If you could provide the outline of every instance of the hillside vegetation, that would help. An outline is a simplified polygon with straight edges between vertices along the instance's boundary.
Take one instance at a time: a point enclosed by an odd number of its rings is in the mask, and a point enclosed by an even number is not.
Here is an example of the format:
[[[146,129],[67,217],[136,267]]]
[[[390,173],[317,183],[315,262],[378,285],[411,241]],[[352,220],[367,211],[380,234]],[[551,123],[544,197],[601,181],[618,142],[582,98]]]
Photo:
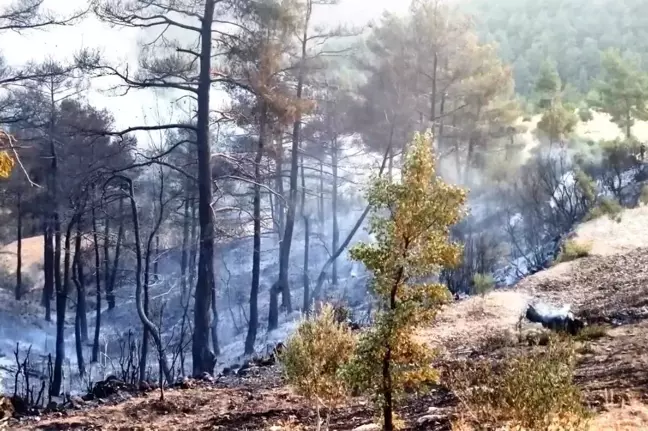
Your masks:
[[[643,403],[648,395],[645,383],[648,378],[644,365],[648,358],[648,343],[645,305],[647,273],[645,223],[648,217],[648,209],[642,207],[624,211],[621,224],[605,218],[584,223],[577,228],[576,241],[593,240],[593,250],[590,256],[573,262],[563,263],[529,277],[513,289],[492,292],[447,305],[440,313],[435,324],[419,332],[416,339],[441,350],[435,364],[443,369],[460,367],[463,362],[496,361],[527,354],[535,349],[528,340],[544,332],[531,323],[518,323],[528,303],[539,300],[558,305],[569,304],[575,313],[588,316],[588,322],[600,333],[576,341],[575,384],[583,392],[584,403],[594,411],[586,429],[593,431],[639,431],[648,427],[648,410]],[[138,428],[180,430],[190,425],[199,430],[215,427],[283,431],[315,429],[315,416],[310,402],[294,393],[284,382],[279,367],[262,368],[240,377],[222,376],[215,383],[186,381],[181,388],[168,389],[162,402],[156,392],[142,394],[110,406],[96,406],[93,401],[79,403],[76,411],[69,411],[64,418],[55,416],[13,424],[11,429],[134,429]],[[442,384],[427,397],[408,399],[401,413],[408,430],[445,430],[452,421],[456,430],[466,430],[470,418],[462,399],[453,398]],[[374,429],[371,416],[361,398],[352,398],[331,410],[330,429],[346,431]]]
[[[582,431],[646,429],[647,399],[648,235],[648,11],[645,1],[577,0],[466,1],[416,0],[402,14],[386,13],[377,21],[359,29],[340,26],[339,2],[315,0],[92,0],[90,7],[64,16],[38,0],[19,0],[0,7],[0,33],[65,30],[82,42],[85,24],[131,36],[139,61],[117,60],[100,47],[74,45],[71,58],[47,57],[11,66],[0,57],[0,429],[176,429],[294,431],[432,430],[437,431]],[[111,112],[93,103],[105,84],[118,104],[138,90],[169,106],[141,106],[149,115],[118,125]]]
[[[610,48],[617,48],[629,57],[635,57],[648,69],[648,5],[640,0],[628,0],[624,1],[604,0],[589,1],[583,0],[510,0],[498,1],[496,8],[487,0],[468,0],[461,3],[461,7],[473,14],[482,40],[497,42],[499,53],[505,61],[513,66],[515,74],[516,89],[521,95],[529,96],[533,91],[542,63],[548,60],[555,63],[562,79],[571,86],[571,97],[577,97],[588,93],[601,71],[600,59],[601,53]]]

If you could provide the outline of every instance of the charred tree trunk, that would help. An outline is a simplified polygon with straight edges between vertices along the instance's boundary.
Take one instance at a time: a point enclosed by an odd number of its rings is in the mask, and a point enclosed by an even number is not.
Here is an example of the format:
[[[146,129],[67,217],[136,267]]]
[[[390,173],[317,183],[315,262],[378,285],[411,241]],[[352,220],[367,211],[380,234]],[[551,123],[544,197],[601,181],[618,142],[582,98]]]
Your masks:
[[[384,422],[383,431],[394,431],[393,416],[393,380],[391,368],[392,358],[392,351],[393,347],[391,342],[387,342],[382,359],[382,373],[381,390],[383,401],[383,414]],[[396,272],[396,276],[392,285],[388,304],[386,304],[391,314],[395,314],[398,306],[397,294],[398,286],[403,281],[404,269],[401,265]],[[387,335],[387,339],[391,341],[391,330]]]
[[[37,214],[33,213],[30,215],[31,221],[31,223],[29,223],[29,236],[31,237],[36,236],[40,233],[42,233],[39,229],[39,228],[42,224],[42,220]]]
[[[53,270],[54,252],[53,241],[52,220],[51,215],[49,212],[46,216],[43,224],[44,228],[44,277],[43,300],[43,304],[45,308],[45,317],[46,321],[51,322],[51,302],[54,291],[54,275]]]
[[[81,333],[80,314],[77,312],[75,320],[75,344],[76,350],[77,364],[80,376],[85,376],[85,364],[83,354],[83,343],[81,339]]]
[[[446,96],[445,91],[441,96],[439,118],[438,133],[435,137],[439,150],[444,152],[443,149],[443,142],[444,124],[445,108]]]
[[[387,151],[388,155],[388,178],[391,180],[393,177],[393,156],[394,158],[393,149],[393,145],[395,130],[395,126],[393,120],[390,127],[390,129],[389,142]]]
[[[340,246],[327,261],[322,268],[319,274],[313,294],[313,300],[318,301],[321,297],[321,291],[325,281],[329,269],[335,260],[339,257],[349,244],[371,209],[371,205],[367,205],[367,206],[345,239]],[[389,155],[391,151],[389,146],[384,155],[378,176],[381,176],[386,166]]]
[[[145,323],[143,327],[142,341],[140,354],[139,369],[139,382],[144,382],[146,379],[146,370],[148,355],[148,350],[150,341],[149,332]],[[143,296],[143,305],[142,303],[143,312],[147,317],[149,314],[149,293],[150,271],[150,247],[148,243],[145,256],[144,271]]]
[[[121,246],[123,241],[125,224],[123,215],[124,213],[124,203],[123,198],[120,198],[119,209],[119,223],[117,239],[115,246],[115,254],[110,273],[109,282],[107,286],[107,292],[106,297],[108,304],[108,310],[114,309],[116,305],[114,292],[116,284],[120,258]]]
[[[333,180],[332,191],[332,250],[337,250],[339,246],[338,206],[338,148],[337,139],[333,139],[331,151]],[[337,259],[334,259],[332,266],[331,281],[333,286],[337,286],[338,282],[337,263]]]
[[[55,209],[54,226],[54,260],[53,264],[54,268],[54,283],[56,294],[56,314],[57,318],[56,325],[56,340],[54,374],[50,391],[53,396],[59,396],[62,384],[62,366],[65,354],[65,343],[64,336],[65,318],[68,292],[65,288],[62,282],[61,271],[61,233],[59,216]]]
[[[196,274],[197,264],[196,266],[197,258],[197,249],[199,237],[198,238],[197,219],[197,211],[196,207],[195,196],[192,195],[191,202],[191,238],[189,258],[189,290],[195,283]]]
[[[82,256],[82,234],[81,217],[79,216],[77,223],[77,230],[75,240],[75,242],[73,279],[77,288],[77,313],[80,327],[81,341],[86,343],[88,339],[87,312],[86,295],[85,281]]]
[[[154,256],[155,254],[153,265],[153,271],[152,278],[153,278],[155,283],[156,283],[160,280],[159,271],[159,263],[160,249],[160,245],[159,232],[157,232],[155,238],[155,247]]]
[[[435,127],[436,119],[437,121],[436,114],[437,86],[438,55],[438,54],[435,49],[433,60],[432,83],[432,87],[430,97],[430,125],[432,132],[435,137],[436,134]]]
[[[259,128],[259,139],[257,151],[255,158],[254,175],[253,221],[254,225],[252,273],[252,283],[250,293],[250,313],[248,325],[248,330],[245,343],[245,354],[252,354],[254,351],[254,345],[256,340],[258,325],[258,298],[260,278],[261,226],[261,183],[262,179],[261,170],[261,165],[263,157],[266,129],[266,122],[267,110],[265,104],[261,101],[261,110]]]
[[[129,178],[122,176],[115,176],[127,185],[127,191],[130,204],[134,233],[136,257],[136,287],[135,298],[137,310],[140,319],[152,338],[157,349],[160,368],[167,382],[171,382],[171,373],[169,368],[165,350],[162,341],[159,328],[151,321],[145,312],[143,302],[142,293],[143,289],[142,280],[142,250],[137,206],[134,194],[132,182]]]
[[[103,264],[103,268],[105,291],[106,302],[108,303],[108,310],[114,308],[114,304],[115,300],[114,295],[110,287],[110,218],[107,211],[108,210],[106,207],[106,214],[104,222],[103,258],[104,256]]]
[[[626,125],[625,130],[626,128],[626,139],[629,141],[633,140],[632,139],[632,127],[633,121],[632,117],[628,111],[628,113],[626,117]]]
[[[215,6],[215,0],[206,0],[204,8],[204,12],[201,24],[201,41],[199,79],[197,99],[197,134],[199,211],[200,237],[198,271],[198,276],[196,285],[194,307],[194,331],[192,343],[193,375],[199,375],[206,373],[213,374],[215,363],[215,356],[210,347],[211,317],[210,313],[212,292],[215,288],[214,273],[214,223],[211,205],[212,201],[211,152],[209,129],[211,74],[212,36],[212,25]]]
[[[304,233],[305,237],[304,240],[303,273],[303,282],[304,286],[303,301],[303,308],[304,312],[308,315],[310,311],[310,304],[311,300],[309,270],[309,259],[310,237],[310,219],[309,215],[304,215],[303,219],[304,223]]]
[[[180,268],[181,276],[181,303],[184,304],[187,297],[187,269],[189,257],[190,231],[190,217],[189,194],[188,189],[189,183],[188,180],[184,190],[186,190],[184,203],[183,226],[183,232],[181,256]]]
[[[95,206],[93,203],[91,211],[94,249],[95,265],[96,300],[96,306],[95,327],[93,341],[91,362],[96,363],[99,359],[99,343],[101,323],[101,309],[102,305],[101,300],[101,278],[100,274],[101,264],[97,231],[97,222]],[[94,192],[93,196],[97,196]]]
[[[468,185],[470,180],[471,168],[473,163],[473,159],[479,140],[479,133],[476,129],[472,132],[468,141],[468,145],[463,175],[463,181],[464,185]],[[482,108],[481,106],[477,106],[476,118],[479,119],[481,114]]]
[[[74,248],[74,255],[72,267],[72,277],[76,287],[77,297],[77,302],[75,318],[75,343],[78,369],[81,376],[85,376],[85,366],[83,354],[83,342],[87,340],[87,330],[86,311],[85,290],[81,254],[81,221],[77,219],[77,227]],[[66,236],[66,260],[69,261],[69,238]],[[85,326],[85,339],[84,336],[84,324]]]
[[[164,217],[164,176],[162,171],[160,171],[160,188],[158,198],[159,213],[154,225],[147,239],[144,268],[143,299],[143,313],[148,319],[150,302],[149,293],[149,288],[151,281],[151,257],[154,239],[156,242],[156,254],[155,258],[157,259],[157,250],[159,246],[159,238],[158,233]],[[143,333],[139,369],[139,381],[143,383],[146,379],[146,369],[149,345],[150,331],[147,324],[143,323]]]
[[[220,354],[218,340],[218,325],[219,319],[217,307],[217,292],[215,288],[213,288],[211,294],[212,319],[211,326],[211,333],[210,331],[211,339],[211,345],[216,356]]]
[[[277,152],[275,156],[275,188],[277,195],[275,199],[275,207],[274,211],[276,219],[276,223],[278,234],[278,238],[281,244],[285,228],[285,210],[284,193],[283,170],[283,148],[280,140],[277,146]]]
[[[305,206],[306,194],[305,169],[303,155],[301,158],[301,187],[302,191],[301,196],[301,213],[304,225],[304,247],[303,268],[303,272],[302,276],[304,289],[303,296],[303,303],[302,310],[307,315],[309,314],[310,302],[310,288],[309,271],[310,223],[309,215]]]
[[[23,290],[22,285],[22,222],[23,218],[22,207],[21,203],[22,199],[19,194],[17,201],[17,228],[16,232],[17,236],[17,255],[16,276],[15,299],[20,300],[21,299]]]
[[[60,287],[60,224],[58,212],[58,200],[57,185],[58,164],[56,146],[54,137],[56,114],[56,107],[53,90],[50,94],[49,140],[49,146],[51,161],[48,174],[47,197],[49,201],[47,206],[48,212],[48,216],[46,224],[46,228],[44,251],[45,254],[44,259],[47,266],[45,269],[45,282],[44,291],[46,311],[46,320],[51,322],[51,299],[54,292],[57,294],[57,304]],[[52,249],[52,237],[54,240],[54,245]]]
[[[321,159],[319,162],[319,173],[320,179],[319,183],[318,204],[318,215],[320,226],[323,226],[324,220],[324,175],[323,162]]]
[[[464,168],[463,177],[463,183],[467,186],[470,178],[470,169],[475,149],[475,139],[471,136],[468,143],[468,147],[466,155],[466,159]]]
[[[288,273],[291,247],[295,221],[298,189],[299,159],[299,150],[301,139],[301,115],[298,111],[297,117],[293,124],[291,152],[290,184],[289,192],[288,207],[286,215],[286,224],[280,247],[279,275],[277,285],[277,289],[282,293],[282,305],[289,314],[292,310],[291,297]],[[306,72],[305,63],[307,56],[308,30],[311,12],[312,4],[307,1],[307,7],[306,18],[304,22],[303,35],[301,42],[301,55],[297,79],[296,100],[301,101],[305,76]],[[270,331],[278,328],[278,313],[271,313],[269,317],[268,330]]]
[[[56,336],[55,359],[52,383],[50,387],[50,396],[56,396],[60,395],[63,381],[63,363],[65,356],[65,318],[70,279],[70,250],[71,232],[76,220],[76,214],[68,224],[65,237],[64,266],[63,282],[61,282],[60,260],[61,248],[60,222],[57,231],[58,240],[56,240],[55,258],[56,306]]]

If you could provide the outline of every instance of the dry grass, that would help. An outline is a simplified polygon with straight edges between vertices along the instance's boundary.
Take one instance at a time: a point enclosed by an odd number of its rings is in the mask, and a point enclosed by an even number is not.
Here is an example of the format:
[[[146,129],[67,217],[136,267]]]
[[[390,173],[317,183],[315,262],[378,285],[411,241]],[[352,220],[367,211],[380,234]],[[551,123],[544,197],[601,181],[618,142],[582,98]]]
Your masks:
[[[571,261],[581,258],[589,256],[592,246],[590,242],[586,243],[578,242],[575,240],[571,239],[566,241],[564,245],[562,250],[556,259],[555,264]]]
[[[445,307],[439,315],[433,326],[420,332],[419,337],[427,342],[433,347],[439,348],[447,353],[451,352],[456,353],[468,346],[478,346],[483,343],[493,334],[515,328],[520,316],[524,311],[531,297],[524,292],[508,290],[497,290],[483,296],[472,297]]]
[[[644,431],[648,429],[648,405],[644,404],[637,400],[632,400],[628,403],[623,403],[619,405],[607,405],[605,411],[593,418],[590,424],[590,431]]]
[[[22,272],[33,279],[37,278],[42,269],[43,257],[43,236],[37,236],[22,239]],[[0,265],[7,274],[12,275],[16,273],[17,257],[17,242],[13,242],[5,245],[0,248]]]
[[[37,290],[42,285],[43,279],[43,236],[36,236],[22,239],[22,272],[25,278],[34,284],[30,287]],[[0,250],[0,270],[10,276],[14,276],[16,272],[17,260],[17,240],[1,247]],[[85,249],[89,249],[93,243],[85,237],[81,245]]]
[[[273,412],[290,412],[303,409],[302,400],[284,389],[272,389],[260,390],[252,393],[243,389],[221,389],[209,386],[202,386],[198,388],[186,390],[168,390],[165,394],[165,401],[160,401],[157,393],[152,393],[146,396],[133,398],[114,406],[103,406],[64,417],[51,417],[23,427],[13,426],[14,430],[54,429],[146,430],[181,430],[246,429],[266,429],[281,422],[290,422],[289,414],[279,415]]]
[[[601,325],[592,325],[586,327],[577,335],[576,339],[579,341],[589,341],[596,340],[602,338],[606,336],[608,331],[607,328]]]
[[[501,360],[489,360],[457,362],[447,368],[444,378],[445,382],[461,400],[461,409],[470,414],[469,421],[492,429],[501,424],[514,424],[525,429],[536,431],[545,431],[550,424],[559,423],[565,430],[584,431],[589,413],[583,405],[581,391],[574,382],[574,372],[576,361],[573,341],[553,336],[551,342],[547,347],[526,352],[507,355]]]
[[[614,404],[607,405],[605,411],[592,417],[588,423],[587,431],[644,431],[648,430],[648,405],[644,404],[637,400],[632,400],[628,403]],[[479,431],[465,418],[459,418],[452,423],[452,431]],[[502,426],[496,431],[525,431],[518,428],[514,428],[507,426]],[[557,424],[554,431],[563,431]]]
[[[591,255],[607,256],[615,254],[621,254],[629,252],[643,246],[648,245],[648,211],[648,206],[641,206],[636,208],[624,210],[622,217],[622,222],[618,223],[606,217],[602,217],[580,225],[576,230],[577,237],[580,241],[592,243]]]
[[[453,354],[470,353],[481,346],[481,355],[496,351],[510,352],[528,348],[522,345],[507,348],[506,331],[514,328],[516,318],[528,300],[535,297],[556,305],[570,304],[575,312],[584,312],[593,322],[623,321],[625,325],[618,327],[596,324],[589,325],[578,339],[577,353],[579,358],[575,373],[576,384],[582,389],[586,404],[592,406],[598,412],[590,421],[588,431],[608,430],[613,431],[636,431],[648,429],[648,406],[644,401],[648,399],[648,249],[642,249],[648,242],[648,206],[624,211],[621,224],[606,217],[585,223],[577,228],[577,240],[592,245],[590,257],[558,265],[529,277],[519,283],[515,290],[494,292],[483,298],[474,298],[452,305],[443,312],[435,327],[421,335],[427,337],[430,342]],[[472,431],[466,420],[459,419],[453,426],[456,431]],[[629,393],[638,393],[631,402],[624,402]],[[608,395],[611,391],[617,394],[612,401]],[[484,309],[483,315],[474,311]]]

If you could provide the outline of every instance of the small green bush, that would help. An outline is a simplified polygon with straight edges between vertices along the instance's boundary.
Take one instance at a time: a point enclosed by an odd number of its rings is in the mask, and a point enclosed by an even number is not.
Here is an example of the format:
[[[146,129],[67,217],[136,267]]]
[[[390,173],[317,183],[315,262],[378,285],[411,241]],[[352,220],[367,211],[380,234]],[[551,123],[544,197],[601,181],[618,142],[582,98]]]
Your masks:
[[[328,422],[328,411],[348,396],[349,389],[345,381],[340,375],[341,370],[350,360],[355,348],[355,337],[345,323],[338,322],[334,307],[327,304],[313,320],[304,320],[287,342],[279,357],[279,361],[283,368],[284,374],[288,382],[298,394],[304,396],[315,403],[318,417],[318,430],[321,424],[320,417],[320,407],[325,407],[327,411],[326,425]]]
[[[590,210],[585,217],[585,221],[588,221],[596,219],[606,215],[612,220],[617,222],[621,222],[621,215],[623,208],[617,200],[612,198],[607,197],[601,199],[597,205],[590,209]]]
[[[484,274],[478,273],[473,276],[472,294],[484,296],[493,289],[495,285],[495,281],[493,277],[489,274]]]
[[[523,355],[511,355],[499,362],[493,363],[488,360],[453,364],[444,376],[447,385],[471,413],[471,420],[478,429],[494,429],[503,425],[509,425],[510,429],[524,429],[530,431],[545,431],[559,424],[563,430],[585,430],[589,413],[583,405],[582,393],[573,381],[576,355],[572,340],[553,336],[546,348],[538,349]]]
[[[556,259],[555,264],[559,263],[571,261],[581,258],[589,256],[592,248],[591,244],[587,244],[579,243],[574,240],[567,240],[564,244],[562,250]]]

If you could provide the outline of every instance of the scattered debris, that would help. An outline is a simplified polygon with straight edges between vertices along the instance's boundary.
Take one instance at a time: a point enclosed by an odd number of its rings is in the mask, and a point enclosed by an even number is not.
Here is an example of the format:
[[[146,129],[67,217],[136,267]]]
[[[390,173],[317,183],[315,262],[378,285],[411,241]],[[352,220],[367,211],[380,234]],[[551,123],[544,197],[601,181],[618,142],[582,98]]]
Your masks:
[[[115,376],[108,376],[105,380],[95,383],[91,391],[83,397],[83,400],[87,401],[95,399],[104,399],[124,392],[131,393],[139,392],[139,387],[128,384],[120,380]]]

